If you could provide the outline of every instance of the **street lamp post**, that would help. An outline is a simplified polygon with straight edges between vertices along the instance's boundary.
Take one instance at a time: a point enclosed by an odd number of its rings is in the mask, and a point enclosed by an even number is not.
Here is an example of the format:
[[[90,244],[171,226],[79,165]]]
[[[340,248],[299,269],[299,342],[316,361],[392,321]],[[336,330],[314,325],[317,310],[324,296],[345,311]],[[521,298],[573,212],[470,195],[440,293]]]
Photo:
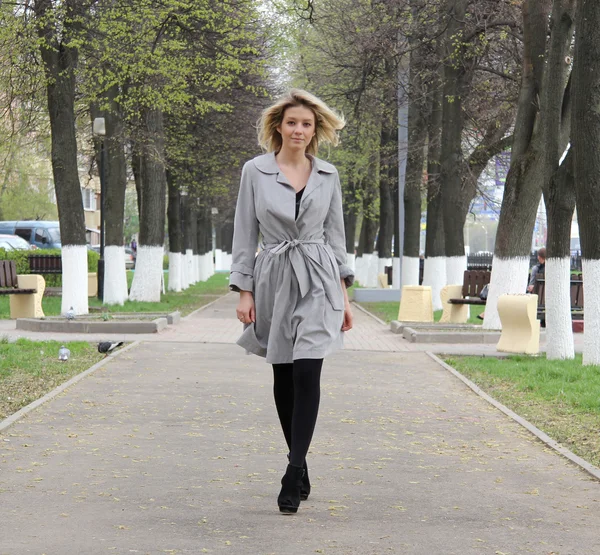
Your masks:
[[[101,147],[100,156],[100,244],[100,257],[98,261],[97,273],[98,287],[98,299],[102,301],[104,294],[104,233],[105,235],[104,222],[105,190],[105,168],[106,164],[105,142],[106,131],[105,118],[99,117],[94,119],[93,126],[93,134],[99,138]]]

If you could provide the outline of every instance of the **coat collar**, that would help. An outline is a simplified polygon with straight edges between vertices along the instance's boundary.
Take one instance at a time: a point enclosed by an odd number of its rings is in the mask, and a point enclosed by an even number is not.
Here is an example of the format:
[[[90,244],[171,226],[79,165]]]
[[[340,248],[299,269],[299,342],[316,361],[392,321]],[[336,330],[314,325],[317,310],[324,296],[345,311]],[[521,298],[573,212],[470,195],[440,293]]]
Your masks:
[[[253,159],[254,163],[258,170],[266,174],[278,174],[280,170],[275,158],[275,152],[264,154]],[[331,174],[335,172],[335,167],[327,162],[308,154],[313,163],[313,168],[319,173]]]

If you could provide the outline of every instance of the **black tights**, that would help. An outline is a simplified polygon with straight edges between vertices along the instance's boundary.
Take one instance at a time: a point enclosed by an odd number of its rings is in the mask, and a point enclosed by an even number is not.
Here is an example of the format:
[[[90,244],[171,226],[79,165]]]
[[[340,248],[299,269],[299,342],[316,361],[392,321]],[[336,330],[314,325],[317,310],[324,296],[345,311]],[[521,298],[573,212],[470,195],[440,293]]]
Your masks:
[[[302,467],[311,442],[317,419],[320,397],[320,378],[323,359],[299,359],[290,364],[274,364],[274,394],[276,407],[285,438],[290,450],[290,464]]]

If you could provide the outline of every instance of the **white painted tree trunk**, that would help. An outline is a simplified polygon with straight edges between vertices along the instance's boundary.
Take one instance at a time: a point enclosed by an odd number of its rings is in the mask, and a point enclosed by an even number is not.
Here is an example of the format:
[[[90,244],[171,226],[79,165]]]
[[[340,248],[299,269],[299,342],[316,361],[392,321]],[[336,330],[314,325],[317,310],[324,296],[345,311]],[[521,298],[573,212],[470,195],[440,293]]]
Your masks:
[[[186,271],[187,273],[188,287],[196,283],[196,277],[193,268],[193,249],[186,249],[185,259]]]
[[[354,272],[356,272],[356,255],[353,253],[347,253],[346,258],[347,256],[347,261],[346,263],[349,268]]]
[[[483,325],[484,329],[498,330],[502,328],[497,308],[498,298],[504,294],[525,294],[527,287],[527,281],[530,257],[520,257],[504,259],[494,256],[491,278],[485,310],[485,317]]]
[[[423,286],[430,286],[432,289],[432,302],[434,311],[443,309],[443,307],[440,295],[442,288],[447,284],[446,275],[446,257],[431,257],[425,259],[424,264]]]
[[[582,270],[584,281],[584,338],[583,361],[583,365],[600,365],[600,260],[588,260],[584,259],[582,262]]]
[[[446,281],[448,285],[453,285],[462,284],[464,281],[464,273],[467,268],[467,256],[458,256],[454,257],[446,257]]]
[[[186,290],[190,285],[190,280],[188,272],[187,262],[187,258],[185,253],[181,253],[181,267],[180,271],[181,281],[181,289]]]
[[[206,253],[201,256],[201,264],[200,281],[207,281],[211,276],[211,261],[212,253]]]
[[[163,246],[147,246],[139,245],[137,253],[136,268],[130,294],[130,300],[134,301],[151,302],[159,302],[161,297],[163,273]]]
[[[419,286],[419,258],[415,257],[411,257],[403,256],[402,263],[402,286],[408,285],[409,286]]]
[[[385,273],[385,268],[392,265],[392,262],[391,258],[379,258],[378,261],[378,273]]]
[[[215,265],[214,256],[212,251],[211,251],[207,254],[208,260],[207,258],[208,278],[212,277],[215,273]]]
[[[112,305],[123,305],[128,296],[127,278],[125,260],[125,250],[124,246],[106,246],[104,250],[105,267],[104,268],[104,283],[103,304]]]
[[[367,275],[367,287],[374,288],[378,287],[378,278],[379,258],[377,254],[372,254],[369,260],[369,263]]]
[[[198,279],[201,283],[202,282],[206,281],[207,277],[206,258],[206,254],[201,254],[203,255],[199,255],[199,261],[198,259],[199,269]]]
[[[545,300],[547,351],[547,359],[556,360],[573,359],[575,355],[573,334],[572,329],[570,283],[570,257],[564,258],[551,258],[546,260],[545,273]]]
[[[364,256],[360,256],[355,258],[355,281],[359,282],[361,286],[365,287],[366,281],[366,277],[365,279],[364,273],[365,263]]]
[[[203,281],[201,279],[201,256],[198,254],[194,254],[194,267],[196,283],[197,282]]]
[[[169,263],[168,286],[168,291],[180,292],[182,289],[182,254],[179,252],[169,252]]]
[[[218,271],[222,270],[223,260],[223,251],[220,249],[216,249],[215,252],[215,270]]]
[[[401,282],[400,269],[400,258],[394,257],[392,261],[392,289],[400,289]]]
[[[225,271],[230,272],[232,261],[232,255],[226,252],[222,252],[222,271]]]
[[[62,292],[61,313],[64,314],[72,308],[77,315],[81,315],[88,314],[89,310],[88,303],[88,277],[87,246],[83,245],[63,245],[61,253],[62,263]]]

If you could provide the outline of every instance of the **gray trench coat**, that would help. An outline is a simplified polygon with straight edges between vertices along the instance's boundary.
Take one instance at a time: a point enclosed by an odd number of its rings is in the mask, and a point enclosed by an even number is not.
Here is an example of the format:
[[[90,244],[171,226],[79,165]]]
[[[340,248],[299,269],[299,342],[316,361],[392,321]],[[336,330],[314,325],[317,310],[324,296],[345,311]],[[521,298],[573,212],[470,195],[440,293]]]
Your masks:
[[[256,323],[246,325],[237,343],[248,351],[263,357],[271,364],[291,363],[295,359],[324,357],[343,345],[342,328],[344,313],[344,299],[340,278],[350,287],[354,278],[353,272],[346,264],[346,250],[340,182],[336,167],[312,156],[312,170],[302,197],[298,216],[295,220],[296,192],[279,168],[273,152],[255,158],[244,165],[235,216],[230,289],[253,291],[256,310]],[[256,255],[259,233],[262,238],[261,251]]]

